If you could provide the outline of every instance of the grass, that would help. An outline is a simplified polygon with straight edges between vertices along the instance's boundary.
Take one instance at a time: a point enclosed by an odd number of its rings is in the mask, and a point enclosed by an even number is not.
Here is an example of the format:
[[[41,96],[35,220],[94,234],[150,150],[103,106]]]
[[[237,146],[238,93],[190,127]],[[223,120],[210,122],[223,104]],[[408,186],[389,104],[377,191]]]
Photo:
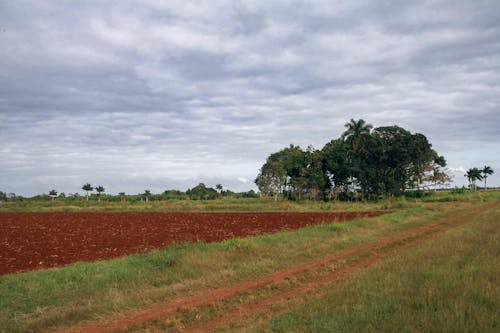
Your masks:
[[[320,292],[316,295],[309,297],[299,306],[273,318],[253,330],[257,332],[403,332],[498,332],[500,327],[500,250],[498,246],[500,239],[500,229],[497,224],[500,219],[500,206],[465,225],[436,236],[421,246],[411,248],[397,255],[388,258],[376,266],[362,271],[352,278],[348,279],[339,287]]]
[[[372,219],[360,219],[350,222],[312,226],[298,230],[241,239],[237,238],[219,243],[194,243],[172,244],[162,250],[139,254],[123,258],[92,263],[79,263],[61,268],[0,276],[0,332],[21,332],[38,331],[60,325],[70,325],[82,320],[100,317],[120,310],[148,305],[168,298],[186,295],[209,288],[219,287],[258,277],[270,272],[321,257],[343,248],[385,237],[391,234],[427,224],[448,213],[476,205],[476,200],[442,203],[427,203],[402,200],[370,204],[360,209],[360,203],[349,204],[352,210],[369,210],[375,207],[389,209],[392,213]],[[264,329],[279,330],[286,325],[287,319],[277,319]],[[324,203],[302,203],[302,211],[314,210]]]
[[[242,198],[240,199],[196,200],[173,200],[141,202],[125,202],[87,201],[83,200],[66,202],[61,200],[47,201],[22,201],[0,202],[0,212],[277,212],[290,211],[297,212],[326,211],[368,211],[384,209],[399,205],[403,199],[386,200],[379,202],[339,202],[305,201],[298,202],[292,201],[276,201],[268,199]]]

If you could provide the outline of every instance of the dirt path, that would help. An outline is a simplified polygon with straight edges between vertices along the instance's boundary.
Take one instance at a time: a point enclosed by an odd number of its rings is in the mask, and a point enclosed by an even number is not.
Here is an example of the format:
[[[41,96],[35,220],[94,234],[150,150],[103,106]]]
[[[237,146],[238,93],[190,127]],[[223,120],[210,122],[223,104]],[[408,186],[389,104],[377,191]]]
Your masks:
[[[143,309],[127,311],[110,318],[99,321],[87,322],[77,326],[58,330],[58,332],[108,332],[116,330],[125,330],[132,327],[138,327],[149,322],[178,322],[178,318],[187,312],[199,310],[206,306],[228,304],[242,294],[247,293],[257,293],[263,290],[268,290],[287,281],[293,281],[292,285],[284,288],[277,288],[278,292],[239,304],[231,305],[220,316],[206,320],[196,320],[185,326],[179,324],[175,325],[179,332],[205,332],[228,325],[242,318],[265,312],[270,313],[278,312],[281,304],[293,303],[300,296],[343,278],[350,273],[375,263],[393,253],[398,252],[406,247],[415,245],[437,233],[459,225],[471,220],[478,214],[499,204],[498,202],[490,202],[459,212],[430,224],[375,241],[348,248],[316,260],[274,272],[260,278],[226,287],[202,292],[197,294],[166,301]]]

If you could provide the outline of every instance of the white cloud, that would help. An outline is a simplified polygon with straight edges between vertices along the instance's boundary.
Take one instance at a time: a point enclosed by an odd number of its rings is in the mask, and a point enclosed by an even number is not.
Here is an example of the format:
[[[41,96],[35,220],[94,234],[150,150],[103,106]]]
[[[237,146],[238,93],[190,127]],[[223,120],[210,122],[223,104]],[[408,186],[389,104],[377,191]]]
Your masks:
[[[249,182],[247,178],[243,177],[239,177],[236,179],[242,183],[246,183],[245,184]]]

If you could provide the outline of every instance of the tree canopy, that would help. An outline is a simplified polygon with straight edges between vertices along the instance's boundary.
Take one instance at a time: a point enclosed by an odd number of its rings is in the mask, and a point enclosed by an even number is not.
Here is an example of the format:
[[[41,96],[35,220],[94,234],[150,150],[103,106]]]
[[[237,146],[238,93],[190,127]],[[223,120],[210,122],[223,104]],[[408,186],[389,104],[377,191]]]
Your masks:
[[[438,183],[439,179],[449,179],[443,169],[447,165],[444,157],[438,155],[424,135],[419,133],[413,134],[401,127],[395,125],[374,128],[363,120],[352,120],[345,124],[346,130],[339,138],[330,140],[322,149],[318,150],[310,146],[305,150],[293,145],[271,154],[261,168],[255,182],[262,194],[276,197],[284,197],[299,200],[303,198],[309,199],[362,198],[372,198],[383,196],[399,195],[409,189],[419,189],[428,182]]]

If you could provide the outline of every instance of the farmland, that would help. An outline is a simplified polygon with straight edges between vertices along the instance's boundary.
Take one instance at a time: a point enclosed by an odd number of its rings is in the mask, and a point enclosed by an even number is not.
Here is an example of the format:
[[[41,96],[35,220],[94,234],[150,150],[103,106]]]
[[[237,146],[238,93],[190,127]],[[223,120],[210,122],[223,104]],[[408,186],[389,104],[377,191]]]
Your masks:
[[[379,212],[351,212],[349,213],[175,213],[171,214],[163,213],[0,213],[0,274],[9,273],[26,270],[54,267],[81,261],[93,261],[113,258],[154,249],[160,249],[173,242],[215,242],[238,237],[243,237],[296,229],[310,225],[330,222],[351,220],[357,217],[378,216]]]
[[[0,276],[0,332],[48,331],[94,332],[223,331],[269,331],[280,332],[297,331],[371,331],[432,330],[435,326],[440,331],[495,331],[499,324],[498,257],[500,207],[498,193],[492,192],[455,197],[442,195],[429,202],[418,200],[391,200],[375,203],[329,203],[330,212],[318,216],[328,217],[319,224],[308,223],[305,217],[315,215],[272,213],[286,221],[302,221],[304,227],[297,229],[288,226],[285,231],[245,237],[239,234],[220,235],[224,240],[213,239],[184,243],[179,240],[128,256],[94,262],[82,262],[54,268]],[[351,220],[338,221],[338,211],[384,211],[383,215],[368,217],[359,216]],[[314,203],[278,203],[273,210],[280,205],[294,205],[294,210],[319,213],[325,207]],[[151,225],[151,234],[158,233],[154,226],[159,217],[143,223]],[[70,213],[68,220],[78,225],[78,219]],[[126,233],[140,235],[140,229],[129,229]],[[225,210],[231,210],[227,202],[217,204]],[[233,213],[215,214],[221,217],[238,216]],[[150,212],[136,216],[157,216]],[[92,223],[82,217],[82,225]],[[126,231],[126,221],[119,227]],[[229,227],[222,224],[221,230]]]

